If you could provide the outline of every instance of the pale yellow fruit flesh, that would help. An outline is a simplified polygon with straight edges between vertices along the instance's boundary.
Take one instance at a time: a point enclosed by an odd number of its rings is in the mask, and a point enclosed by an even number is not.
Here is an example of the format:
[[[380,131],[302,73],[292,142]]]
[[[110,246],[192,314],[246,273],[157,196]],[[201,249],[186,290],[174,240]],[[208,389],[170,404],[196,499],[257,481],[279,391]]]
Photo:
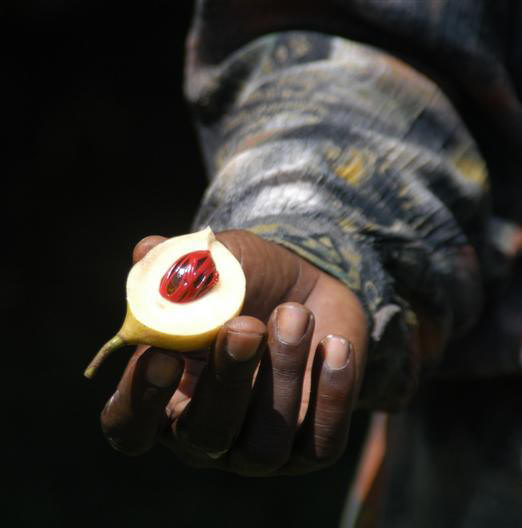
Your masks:
[[[131,269],[127,281],[127,313],[122,327],[118,333],[102,347],[85,371],[85,376],[91,378],[99,366],[112,351],[127,344],[144,344],[184,352],[205,348],[212,343],[222,325],[240,312],[244,301],[246,280],[240,264],[231,252],[215,238],[211,230],[208,228],[202,231],[169,239],[155,247]],[[219,275],[219,280],[215,286],[199,299],[186,303],[174,303],[162,297],[159,292],[161,278],[176,260],[187,253],[209,249]]]

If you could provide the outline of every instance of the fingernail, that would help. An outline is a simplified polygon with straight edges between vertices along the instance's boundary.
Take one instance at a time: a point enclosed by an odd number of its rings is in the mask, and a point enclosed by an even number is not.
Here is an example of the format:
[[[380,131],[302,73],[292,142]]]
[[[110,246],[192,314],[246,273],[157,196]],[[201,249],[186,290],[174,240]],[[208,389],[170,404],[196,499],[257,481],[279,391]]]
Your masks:
[[[280,340],[291,345],[297,345],[302,338],[308,326],[311,316],[310,312],[298,307],[291,305],[283,305],[277,308],[276,319],[276,332]]]
[[[325,351],[325,359],[328,367],[333,370],[338,370],[343,368],[349,361],[353,351],[352,343],[341,337],[333,335],[330,335],[321,340]]]
[[[249,332],[239,332],[228,329],[226,339],[226,349],[228,353],[234,360],[242,362],[251,359],[256,353],[260,345],[263,335]]]
[[[148,382],[153,385],[160,388],[167,388],[175,383],[180,373],[180,362],[175,358],[169,354],[157,351],[154,351],[150,356],[147,363],[145,377]]]

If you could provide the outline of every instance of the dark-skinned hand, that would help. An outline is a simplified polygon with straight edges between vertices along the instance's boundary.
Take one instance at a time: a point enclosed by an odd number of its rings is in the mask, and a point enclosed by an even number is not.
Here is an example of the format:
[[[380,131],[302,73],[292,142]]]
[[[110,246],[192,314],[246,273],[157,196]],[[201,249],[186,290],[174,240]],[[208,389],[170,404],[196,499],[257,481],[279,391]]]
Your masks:
[[[307,473],[330,465],[340,457],[346,446],[351,416],[362,380],[367,346],[367,321],[359,300],[346,286],[285,248],[244,231],[228,231],[215,235],[240,261],[247,279],[247,291],[242,315],[230,320],[220,331],[213,349],[184,354],[139,346],[128,364],[116,391],[102,411],[102,429],[112,446],[129,455],[141,454],[158,443],[168,447],[183,461],[193,466],[226,470],[245,475],[261,476]],[[132,260],[137,261],[165,238],[151,235],[137,243]]]

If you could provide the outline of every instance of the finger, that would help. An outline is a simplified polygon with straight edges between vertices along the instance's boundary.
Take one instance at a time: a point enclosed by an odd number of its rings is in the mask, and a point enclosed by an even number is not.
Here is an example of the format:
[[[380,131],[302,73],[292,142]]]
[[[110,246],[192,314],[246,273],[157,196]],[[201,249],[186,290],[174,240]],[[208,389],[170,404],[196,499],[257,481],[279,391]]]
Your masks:
[[[323,274],[318,281],[317,286],[307,300],[307,305],[317,316],[314,337],[312,341],[312,349],[316,350],[323,337],[332,334],[345,337],[352,343],[355,365],[356,382],[358,391],[362,383],[365,368],[369,335],[368,334],[368,322],[362,306],[355,294],[338,281],[329,275]]]
[[[269,474],[283,465],[289,458],[295,433],[302,394],[303,381],[314,323],[313,314],[299,303],[286,303],[277,307],[269,323],[269,350],[263,357],[256,380],[254,393],[242,433],[234,450],[230,455],[229,462],[237,471],[252,474]]]
[[[251,395],[253,376],[266,341],[266,326],[260,321],[252,317],[240,316],[230,321],[223,327],[218,335],[214,352],[199,379],[189,404],[175,425],[175,437],[190,450],[204,457],[216,458],[230,449],[242,426]]]
[[[292,457],[283,472],[292,474],[306,472],[326,467],[338,460],[345,450],[348,438],[351,415],[356,399],[356,370],[352,345],[346,338],[335,335],[329,335],[320,342],[314,360],[312,374],[310,400],[306,418],[297,436]]]
[[[101,416],[102,430],[109,441],[114,448],[128,455],[135,455],[143,453],[152,447],[160,430],[164,426],[166,418],[165,407],[179,383],[183,370],[183,361],[178,353],[150,348],[139,347],[129,362],[116,391],[103,410]]]
[[[142,259],[149,251],[157,245],[166,240],[166,238],[162,236],[156,235],[151,235],[144,238],[137,243],[133,251],[132,257],[133,263],[135,263]]]

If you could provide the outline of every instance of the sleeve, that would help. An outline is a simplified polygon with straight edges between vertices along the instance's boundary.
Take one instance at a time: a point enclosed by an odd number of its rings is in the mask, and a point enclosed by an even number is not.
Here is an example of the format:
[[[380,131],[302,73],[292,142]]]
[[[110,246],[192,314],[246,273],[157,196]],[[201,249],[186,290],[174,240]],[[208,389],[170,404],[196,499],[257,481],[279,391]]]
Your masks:
[[[404,63],[372,47],[318,32],[284,31],[256,38],[217,62],[205,63],[196,34],[188,40],[185,92],[193,110],[210,180],[193,228],[209,225],[215,230],[241,228],[285,246],[344,283],[359,296],[370,321],[371,342],[361,401],[363,407],[392,410],[404,404],[424,371],[430,371],[437,360],[416,350],[414,337],[419,330],[413,306],[421,306],[444,335],[459,336],[477,320],[482,300],[482,279],[474,257],[479,256],[488,212],[488,183],[485,165],[468,131],[443,93],[434,83]]]

